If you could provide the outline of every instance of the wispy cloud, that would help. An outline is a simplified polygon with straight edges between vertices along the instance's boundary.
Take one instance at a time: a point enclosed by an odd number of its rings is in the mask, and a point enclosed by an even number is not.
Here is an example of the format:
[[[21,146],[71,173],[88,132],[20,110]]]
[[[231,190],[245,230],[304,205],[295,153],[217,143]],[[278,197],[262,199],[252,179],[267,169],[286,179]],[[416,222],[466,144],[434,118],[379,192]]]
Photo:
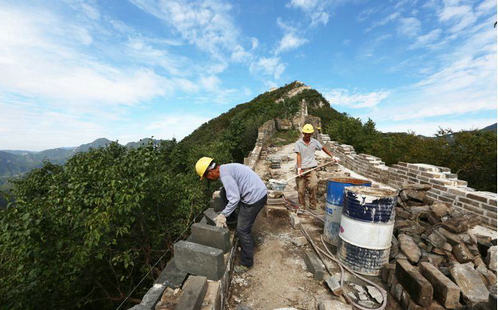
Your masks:
[[[351,108],[372,108],[376,106],[389,96],[389,91],[379,91],[363,93],[356,91],[350,91],[346,89],[332,89],[325,92],[324,93],[325,98],[330,102],[332,106],[345,106]]]
[[[278,57],[262,57],[257,61],[251,64],[250,69],[252,73],[257,74],[262,74],[272,76],[276,79],[279,79],[281,74],[285,71],[285,64],[281,63],[280,58]]]
[[[301,37],[298,33],[298,29],[289,25],[285,23],[278,17],[277,22],[278,25],[285,33],[281,40],[280,40],[274,54],[278,54],[283,52],[292,50],[297,48],[308,42],[308,40]]]
[[[179,141],[189,134],[198,127],[209,120],[211,117],[192,114],[169,114],[167,115],[158,116],[156,121],[154,121],[148,125],[145,129],[151,133],[160,137],[163,139],[168,139],[175,138]]]
[[[404,36],[413,37],[417,35],[420,32],[421,28],[421,23],[417,18],[413,17],[408,17],[406,18],[400,18],[399,20],[399,24],[397,28],[397,30],[399,34]]]
[[[288,3],[288,7],[297,8],[302,10],[311,21],[311,27],[316,26],[321,24],[326,25],[329,20],[329,13],[327,12],[327,8],[330,4],[330,1],[316,0],[292,0]]]
[[[74,42],[74,37],[83,38],[79,44],[87,45],[92,43],[90,35],[81,28],[66,24],[56,16],[47,11],[39,10],[35,12],[21,11],[7,7],[2,7],[0,14],[0,28],[9,30],[0,34],[0,64],[2,71],[0,78],[0,89],[11,92],[15,92],[63,101],[67,104],[75,103],[96,102],[100,104],[134,104],[141,100],[168,93],[172,87],[170,82],[147,68],[133,68],[122,70],[98,61],[81,52]]]
[[[136,6],[160,19],[169,26],[174,28],[181,36],[185,40],[203,50],[207,52],[212,56],[218,59],[224,59],[225,55],[230,55],[239,42],[239,32],[232,19],[231,14],[231,5],[227,2],[212,0],[207,0],[196,2],[191,2],[180,0],[163,1],[147,0],[130,0]]]
[[[418,36],[413,44],[411,44],[409,48],[411,49],[422,48],[428,48],[433,47],[439,45],[437,42],[442,33],[442,29],[435,29],[423,35]]]

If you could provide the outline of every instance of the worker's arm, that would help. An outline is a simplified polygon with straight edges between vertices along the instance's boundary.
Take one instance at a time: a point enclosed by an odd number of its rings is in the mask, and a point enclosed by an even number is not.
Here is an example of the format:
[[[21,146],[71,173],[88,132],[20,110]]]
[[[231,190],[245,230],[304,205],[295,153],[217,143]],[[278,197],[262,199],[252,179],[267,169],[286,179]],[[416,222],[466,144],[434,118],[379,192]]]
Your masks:
[[[240,200],[240,194],[239,189],[236,182],[235,181],[231,176],[228,176],[221,178],[221,180],[225,189],[228,202],[224,209],[221,213],[222,214],[226,217],[227,217],[234,211],[238,204]]]
[[[297,154],[297,165],[298,175],[301,175],[302,171],[301,164],[301,155],[298,151],[296,154]]]
[[[333,157],[333,154],[324,146],[323,145],[322,150],[331,157]]]

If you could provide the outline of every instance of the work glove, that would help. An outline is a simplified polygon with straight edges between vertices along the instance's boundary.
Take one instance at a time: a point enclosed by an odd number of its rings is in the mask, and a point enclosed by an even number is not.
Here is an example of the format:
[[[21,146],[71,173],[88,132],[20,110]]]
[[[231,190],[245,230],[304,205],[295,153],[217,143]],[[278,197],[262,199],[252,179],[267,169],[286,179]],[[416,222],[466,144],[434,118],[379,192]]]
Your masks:
[[[332,160],[337,163],[340,162],[340,158],[335,156],[332,156]]]
[[[302,168],[298,168],[297,171],[298,176],[301,176],[303,171],[303,169]]]
[[[214,220],[217,227],[219,227],[226,228],[227,226],[226,222],[226,218],[223,214],[219,214]]]

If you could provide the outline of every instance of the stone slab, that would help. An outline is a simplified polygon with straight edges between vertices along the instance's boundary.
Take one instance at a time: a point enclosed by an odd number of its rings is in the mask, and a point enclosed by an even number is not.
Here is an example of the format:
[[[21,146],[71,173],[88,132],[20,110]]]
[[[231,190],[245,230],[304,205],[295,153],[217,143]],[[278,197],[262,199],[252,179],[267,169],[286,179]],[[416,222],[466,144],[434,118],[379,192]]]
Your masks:
[[[157,303],[161,298],[164,291],[166,287],[164,285],[160,284],[154,284],[143,297],[139,305],[143,307],[139,309],[147,309],[151,310],[155,309],[155,306]]]
[[[486,260],[488,264],[488,268],[494,271],[497,271],[497,245],[490,247],[487,252],[487,255]]]
[[[221,281],[208,281],[207,286],[207,291],[206,293],[203,301],[201,310],[221,310],[221,295],[222,293],[220,292],[221,288]]]
[[[402,259],[398,259],[396,262],[396,269],[395,271],[396,277],[401,285],[402,285],[416,303],[422,306],[428,307],[432,302],[433,288],[430,282],[422,276],[419,271],[415,268],[406,260]]]
[[[167,287],[173,288],[177,288],[181,287],[187,276],[187,272],[178,269],[175,263],[175,258],[173,257],[167,264],[160,274],[158,278],[153,282],[156,284],[161,284]]]
[[[312,251],[311,250],[307,250],[306,252],[305,250],[304,260],[306,264],[307,268],[309,272],[313,273],[315,279],[320,280],[324,280],[327,274],[324,266],[317,255]]]
[[[206,224],[196,223],[191,226],[191,233],[189,241],[200,244],[220,249],[225,253],[231,249],[230,234],[229,229]]]
[[[208,224],[211,225],[216,225],[215,221],[214,219],[220,214],[216,212],[215,212],[213,208],[207,208],[203,213],[206,219]]]
[[[450,267],[450,273],[452,277],[455,282],[460,288],[464,299],[473,304],[475,304],[483,302],[487,302],[489,297],[489,292],[484,283],[478,271],[474,270],[472,262],[465,264],[455,264]]]
[[[436,267],[431,264],[423,261],[420,265],[420,271],[425,278],[433,285],[434,291],[434,298],[438,301],[448,309],[454,309],[459,306],[460,292],[460,288],[440,271]]]
[[[180,241],[174,244],[174,249],[175,261],[177,268],[190,274],[204,276],[211,280],[218,280],[222,277],[225,270],[223,251],[219,249],[187,241]]]
[[[419,260],[421,256],[421,252],[420,249],[414,241],[411,236],[404,234],[399,234],[398,236],[398,240],[400,244],[400,248],[402,252],[406,255],[411,262],[416,264]]]
[[[182,289],[182,293],[176,306],[174,310],[198,310],[201,308],[207,289],[207,278],[202,276],[189,276]]]

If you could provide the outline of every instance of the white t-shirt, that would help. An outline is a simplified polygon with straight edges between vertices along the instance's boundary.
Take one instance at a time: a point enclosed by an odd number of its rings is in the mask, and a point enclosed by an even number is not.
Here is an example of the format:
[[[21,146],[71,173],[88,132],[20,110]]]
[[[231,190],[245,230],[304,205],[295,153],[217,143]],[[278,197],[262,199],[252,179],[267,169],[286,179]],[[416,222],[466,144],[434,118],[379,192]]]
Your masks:
[[[301,138],[297,141],[294,148],[294,152],[300,153],[301,157],[301,168],[312,168],[318,165],[315,159],[315,151],[322,149],[322,146],[318,140],[311,138],[309,144],[306,144]]]

